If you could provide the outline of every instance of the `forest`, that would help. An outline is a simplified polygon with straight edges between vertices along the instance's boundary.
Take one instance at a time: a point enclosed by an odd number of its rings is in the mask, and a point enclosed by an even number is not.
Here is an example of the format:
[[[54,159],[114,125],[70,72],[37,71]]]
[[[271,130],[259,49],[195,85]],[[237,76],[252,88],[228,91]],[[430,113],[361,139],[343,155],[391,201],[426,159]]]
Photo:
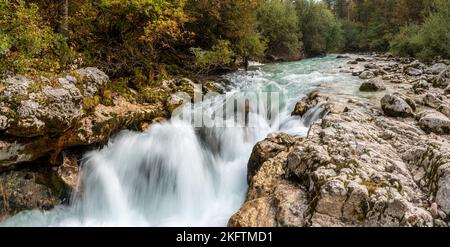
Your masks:
[[[266,61],[288,61],[322,55],[332,52],[389,52],[398,56],[413,56],[428,63],[437,56],[450,57],[450,1],[444,0],[328,0],[322,1],[300,0],[133,0],[0,0],[0,74],[4,76],[20,73],[24,74],[57,73],[79,66],[95,66],[103,70],[112,78],[123,78],[138,89],[143,84],[159,80],[170,75],[191,73],[200,74],[220,73],[235,69],[249,60]]]

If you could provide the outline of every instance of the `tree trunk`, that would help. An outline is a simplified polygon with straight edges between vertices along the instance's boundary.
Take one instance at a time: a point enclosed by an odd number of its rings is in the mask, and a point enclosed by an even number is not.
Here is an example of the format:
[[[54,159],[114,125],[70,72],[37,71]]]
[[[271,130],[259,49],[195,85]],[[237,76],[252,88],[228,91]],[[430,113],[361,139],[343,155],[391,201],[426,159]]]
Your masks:
[[[60,0],[60,20],[59,33],[66,37],[68,36],[69,28],[69,0]]]

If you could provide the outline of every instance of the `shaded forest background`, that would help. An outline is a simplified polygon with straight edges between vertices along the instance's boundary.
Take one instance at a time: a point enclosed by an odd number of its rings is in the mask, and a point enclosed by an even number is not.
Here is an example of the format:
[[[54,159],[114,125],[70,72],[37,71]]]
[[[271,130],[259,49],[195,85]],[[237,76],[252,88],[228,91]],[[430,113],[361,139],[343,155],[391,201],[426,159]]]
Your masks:
[[[94,66],[104,70],[110,77],[122,80],[138,89],[172,75],[193,73],[200,74],[216,73],[235,69],[248,59],[264,61],[286,61],[321,55],[331,52],[391,52],[395,55],[416,57],[426,62],[438,56],[450,58],[450,0],[327,0],[321,1],[299,0],[90,0],[0,0],[0,75],[5,76],[18,73],[29,74],[56,73],[82,66]]]

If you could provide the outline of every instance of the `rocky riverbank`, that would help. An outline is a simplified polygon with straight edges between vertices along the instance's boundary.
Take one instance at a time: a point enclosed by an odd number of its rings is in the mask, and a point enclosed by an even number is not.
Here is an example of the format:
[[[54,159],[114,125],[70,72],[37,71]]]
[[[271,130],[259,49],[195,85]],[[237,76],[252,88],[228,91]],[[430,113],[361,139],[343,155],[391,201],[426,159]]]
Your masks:
[[[83,68],[52,78],[24,76],[19,75],[0,80],[0,219],[24,210],[35,209],[48,209],[68,201],[72,190],[77,189],[79,167],[81,163],[82,154],[107,143],[111,136],[123,129],[144,130],[152,123],[170,116],[170,110],[183,102],[179,100],[160,96],[182,91],[192,93],[196,88],[192,81],[182,78],[164,81],[160,89],[148,95],[142,95],[130,88],[111,89],[117,82],[112,82],[106,74],[96,68]],[[134,99],[141,97],[154,97],[159,100],[146,100],[154,103],[149,103]],[[132,94],[136,97],[126,97]]]
[[[245,204],[229,221],[228,225],[233,227],[262,226],[292,226],[299,227],[322,226],[424,226],[446,227],[450,225],[450,94],[450,61],[440,60],[428,66],[414,60],[383,55],[379,56],[363,56],[353,59],[343,56],[339,59],[349,59],[347,66],[342,66],[342,73],[350,73],[364,80],[358,95],[327,95],[320,92],[313,92],[298,103],[293,114],[301,116],[318,104],[322,105],[323,118],[312,126],[307,138],[297,138],[285,134],[273,135],[256,145],[248,164],[249,176],[249,190]]]

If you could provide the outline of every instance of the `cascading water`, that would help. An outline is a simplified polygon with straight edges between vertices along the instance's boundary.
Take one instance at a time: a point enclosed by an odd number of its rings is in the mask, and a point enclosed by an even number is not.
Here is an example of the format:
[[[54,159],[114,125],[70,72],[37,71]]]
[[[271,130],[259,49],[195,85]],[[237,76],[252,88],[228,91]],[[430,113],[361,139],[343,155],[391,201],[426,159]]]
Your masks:
[[[319,118],[323,105],[319,105],[306,113],[303,119],[290,114],[296,102],[307,93],[316,88],[321,87],[325,90],[333,90],[352,94],[356,89],[357,80],[346,74],[337,73],[336,69],[342,62],[337,60],[332,56],[323,58],[306,60],[298,62],[260,66],[257,70],[248,72],[241,71],[225,76],[229,83],[226,87],[230,93],[193,105],[194,111],[212,110],[222,108],[225,99],[238,98],[245,92],[280,92],[281,111],[275,116],[267,117],[267,101],[262,102],[263,111],[250,110],[250,113],[256,120],[251,127],[194,127],[187,121],[177,115],[167,122],[153,125],[143,133],[124,131],[113,138],[104,149],[87,153],[84,158],[80,176],[80,191],[74,195],[69,206],[60,206],[47,212],[33,211],[22,212],[0,224],[6,226],[225,226],[231,215],[239,209],[245,198],[247,188],[246,179],[246,166],[254,144],[265,138],[269,133],[281,131],[294,135],[306,135],[309,125]],[[240,121],[225,114],[225,122]]]

